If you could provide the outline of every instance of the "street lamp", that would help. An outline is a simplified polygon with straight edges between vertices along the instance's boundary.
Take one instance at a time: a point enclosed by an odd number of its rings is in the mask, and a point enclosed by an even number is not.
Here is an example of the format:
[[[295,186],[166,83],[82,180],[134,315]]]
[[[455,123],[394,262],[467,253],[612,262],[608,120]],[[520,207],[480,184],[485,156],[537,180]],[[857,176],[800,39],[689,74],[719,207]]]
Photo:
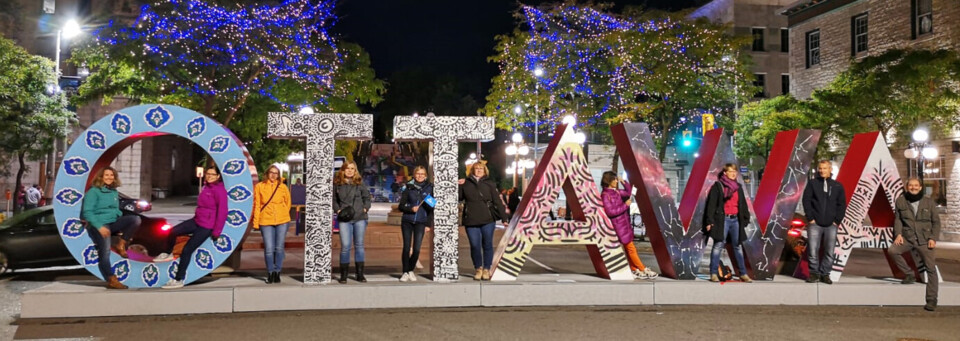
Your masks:
[[[506,169],[506,173],[513,176],[513,186],[517,188],[517,176],[523,172],[527,168],[532,168],[533,161],[519,158],[522,156],[526,156],[529,152],[529,147],[524,144],[522,134],[515,132],[511,139],[512,142],[506,147],[505,151],[506,155],[515,157],[513,163]]]
[[[924,183],[925,163],[928,160],[937,158],[939,153],[937,148],[929,144],[929,133],[926,129],[919,128],[912,133],[913,142],[911,142],[906,150],[904,150],[904,156],[909,159],[917,159],[917,175],[922,187]]]
[[[304,106],[300,108],[299,113],[299,114],[306,115],[311,115],[315,113],[314,109],[312,107],[308,106]]]
[[[535,78],[535,108],[536,116],[534,126],[534,152],[533,159],[538,160],[538,153],[539,121],[540,114],[539,111],[539,83],[540,79],[544,74],[543,68],[536,67],[533,72]]]
[[[60,67],[60,60],[62,40],[63,38],[70,39],[77,36],[82,33],[81,27],[77,21],[73,19],[69,19],[57,32],[55,55],[55,70],[58,82],[57,87],[59,87],[59,80],[61,72]]]

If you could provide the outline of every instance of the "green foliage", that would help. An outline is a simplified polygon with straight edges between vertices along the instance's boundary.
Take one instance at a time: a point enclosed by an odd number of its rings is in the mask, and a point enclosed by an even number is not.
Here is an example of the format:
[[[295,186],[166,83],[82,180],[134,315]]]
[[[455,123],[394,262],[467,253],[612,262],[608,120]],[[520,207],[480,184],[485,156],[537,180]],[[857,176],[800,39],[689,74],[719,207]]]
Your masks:
[[[66,109],[66,100],[62,92],[50,95],[47,91],[48,87],[57,83],[53,62],[43,57],[32,55],[9,39],[0,36],[0,78],[0,132],[0,174],[7,175],[11,174],[10,161],[16,158],[20,161],[17,182],[25,169],[24,159],[35,160],[45,156],[53,151],[56,139],[65,137],[69,130],[71,124],[75,124],[75,115]]]
[[[821,147],[817,149],[818,158],[828,158],[844,151],[842,146],[848,146],[854,135],[859,133],[879,131],[893,144],[902,145],[911,140],[909,136],[918,126],[929,129],[934,137],[957,128],[960,114],[960,57],[955,51],[947,50],[934,51],[918,50],[913,51],[891,50],[879,55],[868,57],[854,62],[849,69],[841,73],[826,87],[814,92],[811,99],[801,101],[788,96],[784,96],[747,104],[738,111],[737,122],[721,121],[722,125],[735,129],[735,151],[740,158],[766,158],[777,132],[799,128],[821,130]]]
[[[916,127],[927,127],[934,136],[957,127],[960,114],[960,55],[954,50],[929,51],[925,50],[891,50],[879,55],[867,57],[852,64],[848,70],[842,73],[827,87],[814,92],[811,100],[817,111],[831,121],[829,135],[844,144],[850,141],[855,133],[877,131],[901,144],[910,140],[909,136]]]
[[[624,15],[606,13],[609,17],[647,29],[622,29],[584,34],[560,26],[550,27],[536,37],[517,28],[512,34],[497,37],[496,53],[487,60],[498,64],[501,71],[493,80],[483,113],[496,117],[498,128],[510,129],[537,119],[559,120],[563,113],[576,113],[578,117],[598,117],[598,123],[617,123],[625,121],[647,122],[656,136],[662,158],[666,147],[682,124],[681,117],[694,117],[703,112],[726,114],[736,101],[745,102],[755,93],[747,55],[738,53],[751,42],[748,37],[733,37],[728,34],[730,28],[703,20],[690,21],[684,17],[685,13],[642,12],[636,9],[627,9]],[[539,51],[557,51],[548,57],[542,68],[555,84],[550,91],[537,90],[537,81],[530,70],[528,57],[532,45]],[[569,7],[554,5],[540,9],[560,18],[570,12]],[[584,78],[577,68],[565,67],[569,65],[581,65],[590,68],[590,77]],[[543,36],[571,37],[562,41],[562,47]],[[585,6],[584,13],[603,10],[603,6]],[[585,129],[607,129],[602,125],[586,125]]]
[[[114,46],[93,41],[74,50],[72,63],[86,65],[93,71],[72,101],[78,105],[98,100],[108,103],[115,97],[130,98],[135,103],[160,103],[177,105],[200,112],[223,123],[244,142],[254,159],[261,164],[283,161],[289,152],[303,150],[303,144],[297,141],[267,139],[266,134],[266,116],[268,112],[287,111],[281,104],[270,98],[259,94],[257,90],[270,85],[270,93],[279,100],[290,103],[311,103],[320,98],[325,98],[327,103],[314,109],[319,112],[360,113],[360,105],[375,105],[381,102],[386,89],[386,83],[376,78],[374,70],[370,66],[370,56],[357,44],[341,42],[337,47],[342,59],[332,78],[332,87],[320,86],[305,86],[300,82],[284,79],[266,85],[256,80],[263,66],[259,61],[246,61],[210,69],[210,78],[219,80],[213,85],[222,89],[242,87],[247,91],[220,91],[215,94],[196,94],[186,89],[193,86],[204,88],[211,85],[189,77],[189,73],[178,64],[166,65],[143,53],[143,42],[135,40],[123,40]],[[337,155],[350,155],[357,143],[347,142],[337,144]],[[278,41],[267,32],[262,32],[261,40],[283,46],[293,42]],[[209,51],[197,48],[185,50],[199,60]],[[156,7],[155,12],[172,16],[176,13],[163,13],[164,7]],[[171,79],[181,84],[179,88],[171,87]],[[109,36],[114,29],[107,29],[100,36]],[[316,51],[321,54],[329,52]]]

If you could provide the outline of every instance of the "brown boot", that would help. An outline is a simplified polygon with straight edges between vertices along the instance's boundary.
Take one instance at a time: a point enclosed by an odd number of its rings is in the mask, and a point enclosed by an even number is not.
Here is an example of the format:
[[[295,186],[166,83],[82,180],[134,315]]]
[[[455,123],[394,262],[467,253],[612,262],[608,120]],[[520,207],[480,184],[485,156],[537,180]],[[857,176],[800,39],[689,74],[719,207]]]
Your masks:
[[[121,238],[117,243],[114,250],[116,252],[123,258],[128,258],[127,249],[127,241]]]
[[[128,289],[128,287],[120,282],[116,276],[109,276],[107,279],[107,286],[105,286],[109,289]]]

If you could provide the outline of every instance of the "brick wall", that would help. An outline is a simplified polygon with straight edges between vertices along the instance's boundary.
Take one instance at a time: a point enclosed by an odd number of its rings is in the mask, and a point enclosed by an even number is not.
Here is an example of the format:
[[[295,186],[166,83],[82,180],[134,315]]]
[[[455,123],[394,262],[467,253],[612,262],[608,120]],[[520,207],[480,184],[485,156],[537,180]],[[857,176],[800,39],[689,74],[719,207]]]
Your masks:
[[[798,98],[809,98],[814,90],[826,86],[841,72],[847,69],[854,58],[851,54],[851,18],[859,14],[868,13],[868,52],[857,55],[856,58],[880,54],[890,49],[935,49],[960,47],[960,7],[955,0],[933,0],[933,32],[911,40],[911,2],[907,0],[862,0],[818,16],[790,27],[790,51],[789,56],[791,75],[791,93]],[[807,68],[805,42],[807,32],[820,29],[820,64]]]

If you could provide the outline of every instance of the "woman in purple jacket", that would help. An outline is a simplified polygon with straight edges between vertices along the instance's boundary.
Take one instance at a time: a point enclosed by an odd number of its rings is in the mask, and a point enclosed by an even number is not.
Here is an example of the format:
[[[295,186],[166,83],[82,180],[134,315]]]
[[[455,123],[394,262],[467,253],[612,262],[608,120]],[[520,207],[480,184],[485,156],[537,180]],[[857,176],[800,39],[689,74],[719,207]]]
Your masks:
[[[627,182],[618,177],[613,171],[608,171],[603,173],[601,181],[602,190],[601,194],[604,210],[612,223],[627,256],[628,262],[635,279],[652,279],[658,277],[657,273],[644,266],[638,256],[636,248],[633,243],[634,235],[633,229],[630,220],[629,207],[631,203],[630,199],[632,192],[632,186]],[[624,189],[618,189],[620,183],[623,184]]]
[[[179,224],[172,228],[168,236],[168,250],[172,250],[177,236],[192,234],[181,254],[181,262],[175,277],[163,286],[164,289],[174,289],[183,287],[183,282],[189,262],[184,260],[189,260],[198,247],[205,242],[207,238],[212,238],[216,242],[220,235],[225,224],[228,210],[227,205],[228,197],[218,169],[214,166],[206,169],[204,178],[205,184],[199,195],[194,217]],[[170,261],[174,259],[173,254],[163,253],[153,260],[159,262]]]

